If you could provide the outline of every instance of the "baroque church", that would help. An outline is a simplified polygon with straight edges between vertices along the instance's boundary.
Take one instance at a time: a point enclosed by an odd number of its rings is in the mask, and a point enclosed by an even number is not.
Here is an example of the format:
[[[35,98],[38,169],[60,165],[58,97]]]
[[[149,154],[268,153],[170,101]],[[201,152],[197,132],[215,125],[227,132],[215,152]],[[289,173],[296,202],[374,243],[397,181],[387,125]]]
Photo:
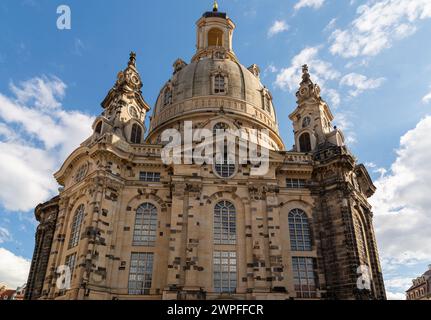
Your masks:
[[[148,131],[145,125],[150,108],[143,96],[141,79],[137,69],[135,53],[131,53],[127,67],[118,74],[116,82],[101,104],[102,111],[93,124],[93,134],[68,157],[55,176],[60,187],[58,196],[36,207],[35,216],[39,223],[27,287],[26,299],[118,300],[135,299],[169,300],[230,299],[238,300],[335,299],[385,299],[385,291],[374,231],[372,209],[367,200],[376,190],[364,165],[359,164],[345,144],[343,133],[331,124],[334,118],[317,85],[312,80],[307,66],[302,66],[302,80],[296,93],[297,105],[290,115],[294,132],[294,148],[287,150],[280,136],[271,92],[261,83],[259,67],[254,64],[247,68],[240,63],[233,50],[234,22],[214,4],[213,10],[205,13],[197,22],[196,52],[189,63],[177,58],[173,65],[173,75],[161,89],[150,118]],[[228,161],[214,164],[167,164],[162,161],[163,144],[162,134],[167,128],[183,132],[186,121],[191,121],[194,129],[223,130],[227,129],[266,130],[265,142],[269,150],[269,167],[264,175],[252,175],[253,164]]]

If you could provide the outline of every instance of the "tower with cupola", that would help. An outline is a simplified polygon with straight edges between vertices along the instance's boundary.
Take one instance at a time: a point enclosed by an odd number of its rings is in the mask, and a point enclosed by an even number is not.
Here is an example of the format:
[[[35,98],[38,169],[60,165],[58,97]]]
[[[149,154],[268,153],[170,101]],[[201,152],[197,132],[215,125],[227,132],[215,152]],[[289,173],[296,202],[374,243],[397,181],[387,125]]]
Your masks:
[[[136,144],[143,142],[144,136],[146,130],[145,125],[146,114],[151,109],[144,99],[141,90],[143,85],[139,74],[136,67],[136,54],[131,51],[129,61],[127,66],[124,70],[119,72],[114,86],[108,93],[106,97],[102,102],[103,112],[95,121],[93,125],[93,129],[94,133],[92,138],[97,139],[106,133],[110,133],[117,139],[131,143]]]
[[[297,100],[297,107],[289,117],[293,123],[295,143],[294,149],[299,152],[309,152],[314,151],[326,143],[331,143],[340,146],[344,145],[344,137],[342,132],[331,124],[334,118],[329,106],[321,97],[321,90],[318,84],[313,83],[310,76],[308,66],[304,65],[302,68],[302,80],[299,89],[296,94]]]

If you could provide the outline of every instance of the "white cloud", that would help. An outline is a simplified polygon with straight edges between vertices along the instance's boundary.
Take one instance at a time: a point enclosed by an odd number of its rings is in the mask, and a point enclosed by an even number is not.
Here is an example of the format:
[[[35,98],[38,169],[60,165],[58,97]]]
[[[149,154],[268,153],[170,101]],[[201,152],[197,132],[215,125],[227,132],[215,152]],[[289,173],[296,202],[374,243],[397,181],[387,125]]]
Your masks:
[[[324,29],[325,33],[327,31],[333,30],[335,27],[336,26],[337,18],[332,18],[334,19],[331,19],[329,23],[328,23]]]
[[[62,161],[86,138],[91,134],[92,117],[76,111],[65,111],[61,104],[61,99],[65,96],[66,86],[61,80],[55,77],[43,77],[34,78],[23,82],[18,85],[13,84],[9,85],[14,96],[8,96],[0,93],[0,205],[11,211],[28,211],[41,202],[46,200],[56,192],[57,184],[52,176],[55,171],[60,167]]]
[[[349,94],[353,97],[357,96],[366,90],[375,89],[381,86],[381,85],[385,80],[385,78],[370,79],[363,75],[355,73],[351,73],[344,76],[340,81],[340,85],[349,86],[355,88],[351,90],[350,89]]]
[[[408,265],[414,265],[418,263],[427,264],[431,259],[431,233],[431,215],[429,209],[431,205],[431,185],[428,181],[431,181],[431,141],[428,136],[431,129],[431,116],[427,116],[418,123],[416,127],[408,132],[401,138],[396,160],[392,165],[390,171],[375,182],[377,189],[376,194],[369,200],[374,207],[376,233],[384,270],[396,270],[404,268]]]
[[[289,27],[285,21],[281,20],[276,20],[270,28],[268,32],[268,37],[271,37],[282,32],[288,31]]]
[[[426,104],[428,104],[431,100],[431,91],[425,95],[422,99],[422,102]]]
[[[404,293],[396,292],[386,291],[387,299],[390,300],[406,300],[406,297]]]
[[[314,82],[319,84],[323,90],[326,80],[334,80],[340,77],[340,73],[334,69],[331,63],[318,59],[319,47],[307,47],[292,59],[291,64],[289,67],[281,69],[276,78],[275,85],[284,90],[288,90],[292,92],[298,89],[301,81],[301,74],[302,76],[301,66],[308,63]]]
[[[352,130],[354,126],[351,120],[350,121],[351,115],[345,112],[337,112],[334,116],[335,120],[334,120],[337,127],[337,128],[341,130],[345,136],[345,143],[350,146],[356,143],[357,143],[356,133]]]
[[[26,283],[28,277],[28,273],[30,268],[30,261],[25,259],[25,258],[14,255],[13,253],[3,248],[0,248],[0,281],[5,284],[9,287],[14,289]]]
[[[297,2],[294,7],[295,10],[298,10],[305,7],[311,7],[315,9],[317,9],[321,7],[324,3],[325,0],[301,0]]]
[[[6,228],[0,227],[0,244],[6,242],[7,242],[11,240],[11,236],[9,232]]]
[[[343,30],[338,29],[333,32],[331,38],[332,44],[330,50],[333,54],[337,54],[345,58],[361,56],[373,56],[379,54],[383,49],[391,47],[393,42],[413,34],[416,30],[415,21],[431,17],[431,1],[427,0],[382,0],[380,1],[372,1],[365,5],[359,6],[357,10],[358,16],[347,29]]]
[[[325,94],[329,97],[331,104],[332,107],[337,108],[339,105],[341,101],[341,99],[340,95],[336,90],[332,89],[329,89],[325,91]]]

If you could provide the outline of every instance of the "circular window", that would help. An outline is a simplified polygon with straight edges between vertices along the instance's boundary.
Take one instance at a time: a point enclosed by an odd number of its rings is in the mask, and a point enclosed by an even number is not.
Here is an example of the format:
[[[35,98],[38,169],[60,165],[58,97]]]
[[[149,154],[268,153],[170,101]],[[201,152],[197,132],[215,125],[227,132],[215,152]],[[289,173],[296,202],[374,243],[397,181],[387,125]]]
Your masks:
[[[88,164],[84,164],[78,169],[75,175],[75,182],[79,182],[82,181],[87,174],[88,170]]]
[[[235,164],[225,160],[222,164],[214,164],[214,169],[217,175],[220,177],[225,179],[230,178],[234,176],[236,172],[236,166]]]
[[[129,113],[132,118],[138,118],[138,114],[137,110],[134,106],[130,106],[129,109]]]

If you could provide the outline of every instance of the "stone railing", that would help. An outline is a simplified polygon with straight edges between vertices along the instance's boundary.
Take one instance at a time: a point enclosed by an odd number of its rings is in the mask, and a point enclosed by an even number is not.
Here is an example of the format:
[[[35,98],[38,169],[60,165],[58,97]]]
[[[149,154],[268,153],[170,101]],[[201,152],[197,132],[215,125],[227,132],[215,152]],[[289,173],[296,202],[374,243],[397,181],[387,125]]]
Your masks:
[[[278,127],[270,114],[258,107],[246,102],[246,101],[224,96],[207,96],[205,97],[196,97],[165,107],[152,119],[150,131],[152,131],[165,122],[173,118],[184,114],[211,109],[218,111],[222,106],[224,110],[233,111],[251,117],[267,126],[278,133]]]

